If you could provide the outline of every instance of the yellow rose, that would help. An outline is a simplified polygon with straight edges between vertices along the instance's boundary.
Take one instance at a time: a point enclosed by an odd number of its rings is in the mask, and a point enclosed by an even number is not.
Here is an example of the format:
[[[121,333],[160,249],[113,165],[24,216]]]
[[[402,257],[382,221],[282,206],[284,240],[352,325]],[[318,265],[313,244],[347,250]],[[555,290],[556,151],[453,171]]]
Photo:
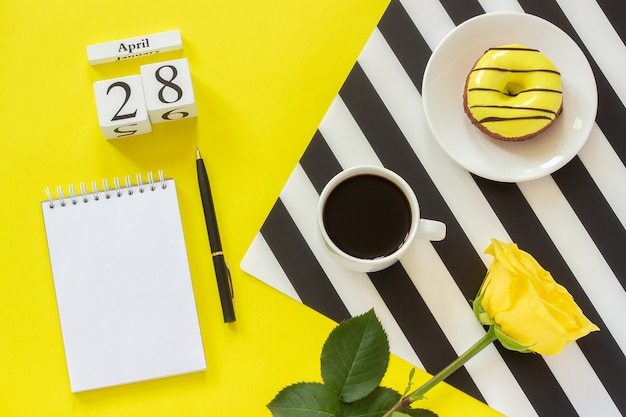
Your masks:
[[[479,319],[483,324],[494,325],[498,337],[505,347],[521,351],[530,351],[546,355],[557,354],[569,343],[594,331],[600,330],[582,312],[569,293],[564,287],[555,282],[550,273],[541,267],[531,255],[519,249],[515,243],[507,244],[492,238],[492,243],[484,252],[494,257],[478,295],[474,309]],[[516,341],[520,348],[510,347],[510,345],[516,346]]]

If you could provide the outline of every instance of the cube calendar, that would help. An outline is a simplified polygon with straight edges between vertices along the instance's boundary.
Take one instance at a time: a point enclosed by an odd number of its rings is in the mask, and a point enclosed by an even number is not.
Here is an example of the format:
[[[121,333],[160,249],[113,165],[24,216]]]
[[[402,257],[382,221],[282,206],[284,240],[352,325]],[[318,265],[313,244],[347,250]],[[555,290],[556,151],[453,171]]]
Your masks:
[[[124,77],[94,82],[94,88],[99,124],[106,139],[114,139],[152,132],[152,127],[149,119],[145,101],[142,81],[139,75]]]
[[[188,60],[185,58],[140,66],[140,70],[148,113],[152,124],[178,120],[197,116],[197,111]]]
[[[95,82],[94,87],[99,124],[105,138],[114,139],[152,132],[152,124],[176,121],[197,116],[197,111],[188,60],[184,58],[140,66],[140,75],[135,75]]]

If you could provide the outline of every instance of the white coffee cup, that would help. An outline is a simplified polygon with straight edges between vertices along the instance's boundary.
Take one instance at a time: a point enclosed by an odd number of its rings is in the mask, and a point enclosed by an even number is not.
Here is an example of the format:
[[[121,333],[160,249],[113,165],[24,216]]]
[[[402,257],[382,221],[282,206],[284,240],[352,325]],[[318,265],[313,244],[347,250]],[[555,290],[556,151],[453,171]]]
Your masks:
[[[333,258],[346,268],[363,272],[372,272],[384,269],[392,265],[404,255],[415,239],[438,241],[445,237],[447,227],[442,222],[420,218],[420,210],[417,198],[411,187],[401,176],[390,170],[376,166],[358,166],[342,171],[331,179],[321,192],[318,207],[318,221],[320,233],[324,244]]]

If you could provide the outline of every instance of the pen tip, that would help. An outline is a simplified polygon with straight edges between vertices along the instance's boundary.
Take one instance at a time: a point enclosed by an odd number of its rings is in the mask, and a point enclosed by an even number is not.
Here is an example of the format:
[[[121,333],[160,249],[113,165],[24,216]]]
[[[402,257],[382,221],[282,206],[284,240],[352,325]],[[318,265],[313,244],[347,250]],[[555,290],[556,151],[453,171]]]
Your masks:
[[[197,159],[201,159],[201,155],[199,149],[199,147],[196,147],[196,157]]]

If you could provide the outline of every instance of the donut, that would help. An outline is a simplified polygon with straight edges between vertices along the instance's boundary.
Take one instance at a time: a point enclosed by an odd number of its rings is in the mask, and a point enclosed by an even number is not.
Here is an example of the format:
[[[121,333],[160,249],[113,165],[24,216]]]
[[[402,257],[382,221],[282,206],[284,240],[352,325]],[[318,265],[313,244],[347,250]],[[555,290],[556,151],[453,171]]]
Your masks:
[[[463,100],[464,109],[472,124],[492,138],[507,141],[522,141],[535,137],[550,127],[561,113],[563,97],[561,75],[553,63],[538,50],[519,44],[509,44],[490,48],[478,59],[466,78]]]

